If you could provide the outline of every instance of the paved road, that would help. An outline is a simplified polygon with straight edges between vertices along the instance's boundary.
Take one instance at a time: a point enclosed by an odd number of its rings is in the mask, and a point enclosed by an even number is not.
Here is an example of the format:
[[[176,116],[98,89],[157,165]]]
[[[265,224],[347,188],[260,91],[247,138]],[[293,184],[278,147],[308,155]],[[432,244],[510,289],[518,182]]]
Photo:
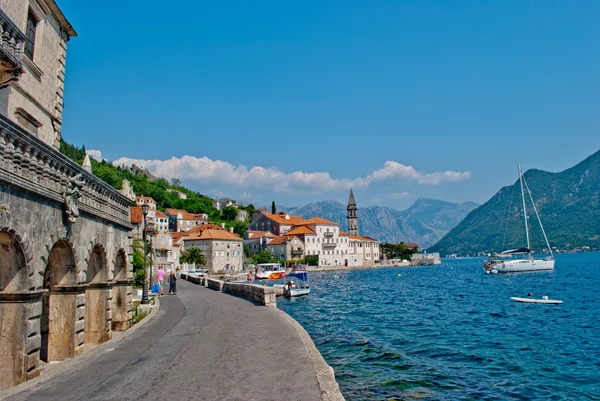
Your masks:
[[[162,296],[160,311],[153,319],[134,333],[111,346],[110,342],[93,351],[99,354],[83,366],[77,366],[9,398],[15,400],[230,400],[320,400],[321,396],[313,365],[295,330],[277,310],[253,304],[247,301],[182,281],[178,282],[178,296]]]

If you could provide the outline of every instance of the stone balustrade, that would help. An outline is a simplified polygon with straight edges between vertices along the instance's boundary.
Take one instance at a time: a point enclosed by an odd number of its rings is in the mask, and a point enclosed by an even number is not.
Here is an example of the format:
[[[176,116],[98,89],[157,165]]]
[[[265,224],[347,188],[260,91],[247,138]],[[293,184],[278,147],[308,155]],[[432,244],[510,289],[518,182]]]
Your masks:
[[[250,300],[260,305],[277,307],[276,302],[276,289],[272,287],[264,286],[253,284],[243,283],[227,282],[223,284],[223,292]]]
[[[24,34],[4,12],[0,8],[0,59],[2,62],[0,65],[0,82],[5,83],[15,78],[18,78],[23,71],[21,59],[23,53],[23,49],[26,38]]]
[[[79,210],[131,229],[129,214],[130,200],[109,185],[88,172],[55,149],[26,131],[4,116],[0,114],[0,178],[14,186],[47,198],[63,203],[67,188],[72,185],[71,181],[79,175],[84,184],[77,205]]]

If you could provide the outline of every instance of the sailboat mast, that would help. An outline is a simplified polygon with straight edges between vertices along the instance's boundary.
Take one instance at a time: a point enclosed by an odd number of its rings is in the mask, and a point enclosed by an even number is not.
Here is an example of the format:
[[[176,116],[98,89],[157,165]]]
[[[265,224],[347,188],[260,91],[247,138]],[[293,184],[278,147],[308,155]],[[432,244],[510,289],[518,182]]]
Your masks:
[[[520,162],[517,163],[518,167],[518,168],[520,183],[522,195],[523,210],[524,214],[525,227],[527,243],[527,249],[530,249],[530,242],[528,226],[526,207],[524,190],[522,173],[520,167]]]
[[[529,197],[531,201],[537,218],[545,240],[547,245],[547,247],[553,259],[554,256],[551,248],[545,231],[538,212],[530,190],[528,186],[526,181],[523,179],[525,187],[527,190]]]

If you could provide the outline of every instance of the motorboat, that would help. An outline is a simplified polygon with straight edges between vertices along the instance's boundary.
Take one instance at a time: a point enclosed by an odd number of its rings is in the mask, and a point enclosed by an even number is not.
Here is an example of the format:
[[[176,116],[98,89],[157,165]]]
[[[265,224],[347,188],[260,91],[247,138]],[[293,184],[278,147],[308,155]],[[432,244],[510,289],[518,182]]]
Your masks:
[[[310,294],[310,288],[307,270],[294,270],[285,275],[284,295],[287,297],[296,297]]]
[[[271,280],[280,279],[285,276],[285,270],[280,263],[264,263],[256,265],[255,275],[255,279],[264,279]]]

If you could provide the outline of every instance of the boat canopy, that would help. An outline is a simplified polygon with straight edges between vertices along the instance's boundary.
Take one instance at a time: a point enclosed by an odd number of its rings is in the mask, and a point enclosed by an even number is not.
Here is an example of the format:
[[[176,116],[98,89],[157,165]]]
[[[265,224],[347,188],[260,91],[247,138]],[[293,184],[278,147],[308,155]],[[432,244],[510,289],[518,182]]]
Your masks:
[[[509,257],[512,255],[517,254],[530,253],[530,249],[528,248],[518,248],[520,249],[508,250],[504,251],[500,253],[497,253],[493,256],[498,257]]]
[[[302,281],[308,281],[308,272],[306,271],[293,271],[291,272],[286,274],[286,279],[294,277]]]

